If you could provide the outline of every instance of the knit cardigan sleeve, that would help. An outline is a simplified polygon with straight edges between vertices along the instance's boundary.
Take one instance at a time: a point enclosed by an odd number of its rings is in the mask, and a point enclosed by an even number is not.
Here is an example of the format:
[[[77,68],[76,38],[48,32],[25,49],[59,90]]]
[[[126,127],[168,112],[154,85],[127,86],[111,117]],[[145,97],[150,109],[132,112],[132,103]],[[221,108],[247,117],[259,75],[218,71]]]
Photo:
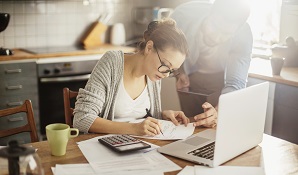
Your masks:
[[[114,101],[118,87],[119,81],[123,74],[123,53],[120,51],[110,51],[105,54],[102,57],[97,63],[93,70],[89,79],[84,89],[80,88],[75,105],[73,126],[81,131],[87,133],[93,123],[97,117],[100,117],[108,119],[112,101]]]

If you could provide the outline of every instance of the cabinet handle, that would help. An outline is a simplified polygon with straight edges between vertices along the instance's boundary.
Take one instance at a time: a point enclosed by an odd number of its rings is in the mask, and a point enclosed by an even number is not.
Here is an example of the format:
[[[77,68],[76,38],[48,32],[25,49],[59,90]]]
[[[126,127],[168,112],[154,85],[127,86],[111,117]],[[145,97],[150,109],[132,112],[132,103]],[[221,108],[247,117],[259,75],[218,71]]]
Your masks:
[[[21,101],[17,101],[19,102],[13,102],[7,103],[7,105],[8,107],[19,106],[23,104],[23,102]]]
[[[22,85],[16,85],[14,86],[7,86],[6,88],[7,90],[11,90],[22,89]]]
[[[13,118],[9,118],[8,121],[10,122],[23,121],[25,119],[22,117],[15,117]]]
[[[5,70],[5,73],[9,74],[14,73],[21,73],[22,71],[22,69],[14,69],[10,70]]]

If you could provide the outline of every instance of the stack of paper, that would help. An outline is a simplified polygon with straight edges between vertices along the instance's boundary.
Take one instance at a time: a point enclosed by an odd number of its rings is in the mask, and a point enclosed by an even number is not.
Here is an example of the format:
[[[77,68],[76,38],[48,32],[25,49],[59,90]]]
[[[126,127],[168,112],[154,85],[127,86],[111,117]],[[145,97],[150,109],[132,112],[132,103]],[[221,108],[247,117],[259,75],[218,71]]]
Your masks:
[[[263,167],[253,167],[235,166],[221,166],[214,168],[207,167],[203,166],[186,166],[183,170],[178,173],[178,175],[265,175],[265,173]]]
[[[56,175],[99,175],[97,174],[104,175],[102,174],[109,175],[134,175],[134,174],[136,175],[140,173],[142,173],[142,175],[151,175],[152,173],[158,175],[163,175],[163,172],[155,170],[150,172],[146,171],[147,172],[141,171],[129,171],[123,172],[117,171],[119,172],[112,171],[114,172],[97,173],[93,170],[90,164],[64,164],[66,165],[57,164],[55,168],[54,166],[52,169],[53,174]]]
[[[151,148],[140,150],[134,152],[124,153],[118,153],[111,150],[105,146],[98,142],[98,139],[103,137],[112,136],[108,135],[102,136],[93,138],[85,141],[78,142],[78,146],[90,164],[76,164],[56,165],[52,172],[56,175],[91,175],[100,174],[115,175],[119,174],[123,175],[140,174],[144,175],[148,174],[163,174],[163,172],[174,171],[182,169],[177,165],[159,153],[157,151],[158,146],[150,143]]]

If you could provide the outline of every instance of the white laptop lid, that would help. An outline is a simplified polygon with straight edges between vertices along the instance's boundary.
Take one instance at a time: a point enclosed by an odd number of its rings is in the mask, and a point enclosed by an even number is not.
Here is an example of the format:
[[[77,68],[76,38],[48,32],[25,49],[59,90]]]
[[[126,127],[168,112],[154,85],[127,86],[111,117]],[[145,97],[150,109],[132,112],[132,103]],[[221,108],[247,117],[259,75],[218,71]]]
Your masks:
[[[217,166],[227,161],[252,148],[261,142],[262,140],[264,129],[266,113],[268,96],[269,86],[269,82],[258,84],[244,89],[221,95],[219,99],[218,110],[218,125],[216,131],[216,137],[214,157],[214,166]]]

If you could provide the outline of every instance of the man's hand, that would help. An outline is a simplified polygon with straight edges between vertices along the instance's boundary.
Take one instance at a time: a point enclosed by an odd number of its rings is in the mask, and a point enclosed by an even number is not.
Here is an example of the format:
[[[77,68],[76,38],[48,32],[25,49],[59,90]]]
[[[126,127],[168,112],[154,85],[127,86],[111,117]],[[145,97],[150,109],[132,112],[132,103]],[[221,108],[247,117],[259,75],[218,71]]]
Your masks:
[[[217,123],[217,112],[216,108],[213,107],[210,103],[206,102],[202,105],[202,106],[204,110],[204,113],[199,114],[193,117],[196,122],[194,122],[194,126],[214,127],[215,127]]]

